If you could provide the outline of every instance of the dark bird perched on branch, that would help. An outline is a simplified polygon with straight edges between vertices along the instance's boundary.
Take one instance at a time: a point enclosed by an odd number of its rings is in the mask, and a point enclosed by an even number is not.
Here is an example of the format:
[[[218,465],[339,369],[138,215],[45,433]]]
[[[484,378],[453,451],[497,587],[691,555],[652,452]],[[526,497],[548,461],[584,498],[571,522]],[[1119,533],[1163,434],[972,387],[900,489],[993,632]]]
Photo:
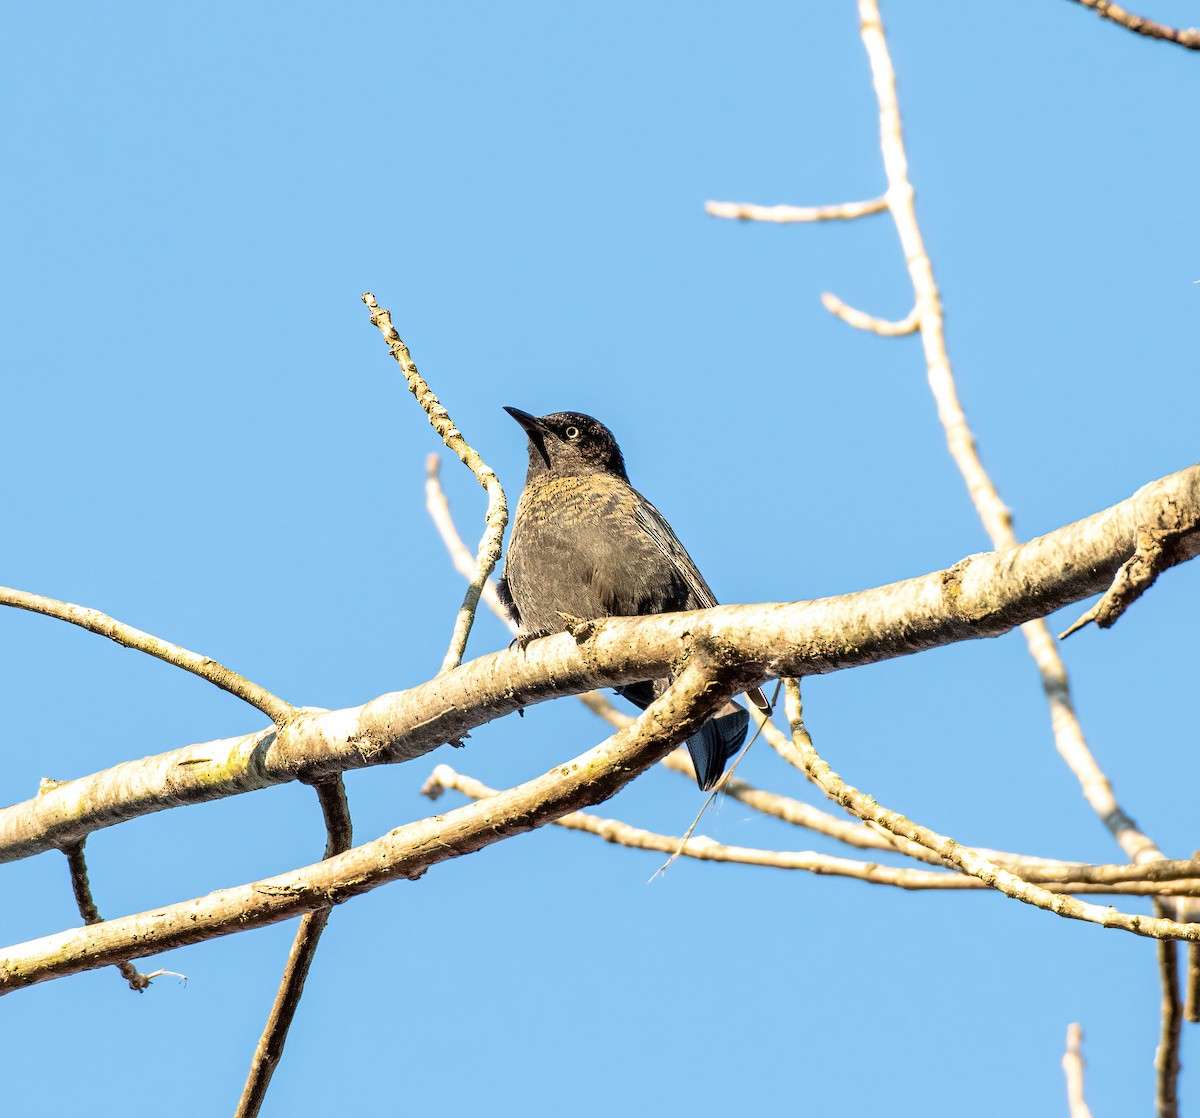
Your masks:
[[[709,608],[719,603],[659,510],[630,485],[621,451],[609,429],[590,416],[566,411],[539,418],[513,407],[504,408],[529,435],[529,463],[526,481],[515,515],[499,592],[520,628],[520,641],[565,630],[578,622],[613,616],[635,616]],[[687,742],[701,790],[712,789],[745,739],[750,717],[743,707],[729,699]],[[666,688],[666,679],[628,684],[616,690],[643,710]],[[747,694],[761,711],[771,709],[756,687]]]

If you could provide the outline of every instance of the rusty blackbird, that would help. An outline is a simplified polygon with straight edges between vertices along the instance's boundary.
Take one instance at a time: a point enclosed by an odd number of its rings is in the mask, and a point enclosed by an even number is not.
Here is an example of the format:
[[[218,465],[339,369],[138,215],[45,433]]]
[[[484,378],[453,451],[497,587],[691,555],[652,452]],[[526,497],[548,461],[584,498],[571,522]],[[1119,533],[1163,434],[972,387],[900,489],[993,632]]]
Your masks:
[[[525,486],[517,506],[499,592],[520,628],[520,640],[560,632],[577,622],[611,616],[634,616],[708,608],[717,605],[716,598],[662,514],[630,484],[620,448],[609,430],[594,417],[567,411],[538,418],[512,406],[504,408],[528,434],[529,463]],[[750,715],[730,699],[687,742],[701,790],[712,789],[745,739]],[[628,684],[616,690],[643,710],[667,687],[665,679]],[[757,687],[748,694],[759,709],[770,709]]]

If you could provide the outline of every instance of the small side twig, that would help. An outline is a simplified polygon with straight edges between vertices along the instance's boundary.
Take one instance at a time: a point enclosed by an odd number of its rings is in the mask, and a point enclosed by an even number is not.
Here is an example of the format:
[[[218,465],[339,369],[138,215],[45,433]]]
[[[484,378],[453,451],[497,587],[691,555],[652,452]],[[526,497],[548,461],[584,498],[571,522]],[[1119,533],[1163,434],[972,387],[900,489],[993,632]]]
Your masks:
[[[1137,34],[1152,38],[1173,42],[1192,50],[1200,50],[1200,28],[1176,29],[1133,13],[1108,0],[1074,0],[1078,3],[1097,12],[1102,18],[1113,22]]]
[[[0,587],[0,605],[23,609],[70,623],[185,670],[234,695],[258,709],[282,727],[295,713],[295,708],[272,693],[212,659],[127,625],[97,610],[6,587]]]
[[[1093,1118],[1084,1096],[1084,1060],[1082,1054],[1082,1029],[1078,1023],[1068,1025],[1066,1037],[1066,1047],[1061,1061],[1066,1081],[1069,1111],[1070,1118]]]
[[[770,206],[748,203],[709,201],[705,203],[705,211],[711,216],[740,220],[780,223],[806,223],[833,220],[846,220],[883,212],[888,208],[886,198],[878,197],[870,200],[821,206],[774,205]]]
[[[847,304],[834,294],[827,292],[821,295],[823,306],[831,313],[853,327],[887,337],[903,336],[917,332],[920,327],[920,315],[916,305],[904,319],[896,321],[888,320],[869,314]]]
[[[1135,553],[1121,566],[1108,589],[1097,602],[1059,636],[1061,641],[1093,620],[1101,629],[1113,626],[1126,609],[1153,585],[1159,574],[1181,560],[1174,542],[1195,529],[1194,520],[1176,506],[1172,505],[1165,509],[1158,523],[1141,529],[1138,533]]]
[[[474,475],[486,492],[488,499],[484,530],[478,549],[474,567],[463,602],[456,617],[449,647],[443,660],[441,672],[449,671],[461,663],[482,591],[500,556],[502,539],[508,518],[507,503],[503,489],[495,473],[465,440],[446,410],[420,374],[406,346],[393,325],[389,311],[379,307],[372,293],[366,291],[361,299],[371,312],[369,321],[379,329],[406,378],[408,386],[446,446],[452,450]]]
[[[83,841],[62,849],[68,862],[73,893],[80,916],[88,925],[102,923],[103,919],[94,900],[89,879]],[[132,990],[140,993],[149,987],[153,978],[169,973],[161,970],[148,974],[140,973],[131,961],[122,961],[115,965]]]
[[[333,909],[326,907],[309,912],[301,919],[269,1017],[256,1047],[247,1079],[234,1118],[254,1118],[259,1114],[269,1084],[279,1062],[321,936]],[[349,850],[352,844],[352,826],[343,779],[338,775],[314,785],[322,808],[327,834],[324,858],[329,858]]]

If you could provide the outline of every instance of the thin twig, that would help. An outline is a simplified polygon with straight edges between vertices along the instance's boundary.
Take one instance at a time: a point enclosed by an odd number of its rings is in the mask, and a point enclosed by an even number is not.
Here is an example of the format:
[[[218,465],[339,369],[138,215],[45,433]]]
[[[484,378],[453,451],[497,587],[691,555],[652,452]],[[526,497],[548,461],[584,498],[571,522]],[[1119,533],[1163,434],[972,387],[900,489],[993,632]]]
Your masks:
[[[301,919],[269,1017],[256,1047],[247,1079],[234,1118],[254,1118],[259,1114],[268,1087],[282,1054],[320,938],[332,911],[332,906],[309,911]],[[321,805],[327,834],[324,858],[328,859],[349,850],[352,844],[352,824],[342,777],[337,775],[314,785]]]
[[[508,520],[507,504],[503,488],[494,472],[465,440],[438,399],[418,372],[407,347],[392,324],[390,312],[379,307],[373,295],[366,291],[361,299],[371,312],[370,321],[379,329],[388,345],[390,353],[400,366],[409,388],[443,441],[472,472],[486,492],[488,499],[484,530],[463,603],[457,614],[449,647],[443,660],[441,672],[449,671],[461,663],[483,587],[500,557],[502,537]]]
[[[68,863],[73,893],[80,916],[89,925],[104,922],[91,891],[83,841],[63,848]],[[144,974],[138,971],[131,961],[121,961],[115,965],[132,990],[140,993],[149,987],[153,978],[168,972],[158,971],[151,974]]]
[[[908,335],[916,332],[919,328],[919,315],[916,306],[903,320],[893,321],[870,315],[847,304],[836,295],[826,292],[821,295],[822,302],[827,310],[853,327],[871,332],[884,337],[895,337]]]
[[[1159,1118],[1178,1118],[1178,1079],[1180,1071],[1180,1057],[1179,1052],[1182,1012],[1179,988],[1178,961],[1178,944],[1170,941],[1160,941],[1157,946],[1161,988],[1161,1021],[1160,1038],[1155,1057],[1156,1083],[1156,1112]],[[1156,907],[1161,909],[1161,902],[1156,902]]]
[[[804,207],[791,205],[776,205],[770,206],[744,203],[709,201],[705,203],[705,211],[712,216],[731,219],[779,223],[804,223],[851,219],[883,212],[887,209],[886,198],[880,197],[869,200],[823,206]]]
[[[440,482],[440,454],[430,453],[426,459],[426,508],[451,558],[456,570],[469,581],[475,577],[478,569],[476,558],[470,553],[458,532],[453,520],[448,501]],[[501,601],[495,583],[490,577],[482,583],[481,596],[491,611],[515,634],[518,627]]]
[[[983,857],[978,852],[879,804],[874,798],[845,783],[817,753],[804,726],[799,684],[793,679],[785,683],[787,714],[797,749],[811,778],[834,800],[860,818],[878,823],[890,831],[933,851],[960,871],[971,875],[1010,898],[1053,913],[1061,917],[1119,929],[1158,939],[1200,940],[1200,923],[1184,923],[1160,917],[1148,917],[1080,901],[1037,885]]]
[[[1200,1022],[1200,945],[1194,944],[1188,944],[1187,955],[1188,968],[1186,986],[1185,1019],[1192,1023]]]
[[[1187,973],[1185,985],[1185,1006],[1184,1015],[1186,1020],[1193,1023],[1200,1022],[1200,944],[1188,944],[1187,949]],[[1196,850],[1192,852],[1194,859],[1200,860],[1200,850]]]
[[[265,689],[212,659],[161,639],[125,624],[97,610],[6,587],[0,587],[0,605],[15,607],[70,623],[185,670],[232,694],[260,710],[281,727],[296,713],[294,707]]]
[[[1187,49],[1200,50],[1200,28],[1176,29],[1130,12],[1107,0],[1075,0],[1075,2],[1095,11],[1103,18],[1111,21],[1135,33],[1148,37],[1177,43]]]
[[[1084,1060],[1082,1054],[1082,1029],[1078,1023],[1068,1025],[1066,1037],[1066,1048],[1061,1061],[1066,1081],[1069,1110],[1069,1118],[1093,1118],[1084,1096]]]

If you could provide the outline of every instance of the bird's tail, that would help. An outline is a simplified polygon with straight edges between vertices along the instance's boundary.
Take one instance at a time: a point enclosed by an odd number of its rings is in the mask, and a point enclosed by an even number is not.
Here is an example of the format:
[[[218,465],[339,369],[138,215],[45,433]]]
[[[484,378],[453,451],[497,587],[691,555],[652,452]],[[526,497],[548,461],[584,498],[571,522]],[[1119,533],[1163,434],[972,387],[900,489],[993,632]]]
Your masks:
[[[727,761],[736,754],[746,737],[749,721],[748,711],[730,699],[686,741],[694,765],[698,784],[702,791],[709,791],[714,787],[724,772]]]

